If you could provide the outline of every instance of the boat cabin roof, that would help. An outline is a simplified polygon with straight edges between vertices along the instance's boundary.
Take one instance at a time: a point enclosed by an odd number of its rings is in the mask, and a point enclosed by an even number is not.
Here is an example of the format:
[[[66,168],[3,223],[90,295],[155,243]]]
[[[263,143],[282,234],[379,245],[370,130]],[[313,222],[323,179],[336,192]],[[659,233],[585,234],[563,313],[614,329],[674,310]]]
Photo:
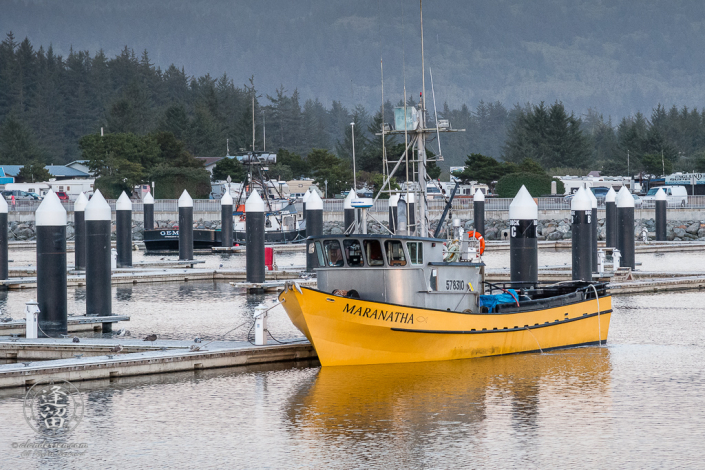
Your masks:
[[[419,267],[430,261],[437,261],[442,259],[442,249],[443,239],[428,238],[409,236],[375,235],[351,234],[308,237],[313,243],[319,268],[339,268],[344,267],[353,268],[366,267],[370,268],[383,267],[406,268]]]

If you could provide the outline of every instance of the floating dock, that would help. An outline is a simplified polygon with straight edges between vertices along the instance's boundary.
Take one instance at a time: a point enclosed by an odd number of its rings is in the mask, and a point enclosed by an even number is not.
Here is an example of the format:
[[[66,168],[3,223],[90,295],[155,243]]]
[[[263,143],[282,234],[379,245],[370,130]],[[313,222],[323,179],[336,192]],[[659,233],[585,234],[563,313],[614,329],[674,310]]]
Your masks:
[[[158,340],[152,343],[135,339],[81,339],[81,343],[73,343],[69,340],[57,339],[20,340],[10,341],[4,338],[0,340],[0,356],[6,360],[19,362],[0,365],[0,388],[17,387],[27,387],[44,380],[67,380],[71,382],[100,379],[114,379],[118,377],[202,370],[206,369],[313,359],[317,357],[313,346],[305,339],[292,340],[286,344],[255,346],[248,342],[230,341],[221,341],[208,344],[185,341]],[[124,349],[119,353],[110,352],[119,345]],[[53,358],[37,362],[38,358]],[[201,349],[192,351],[192,347]]]
[[[102,331],[102,323],[116,323],[122,321],[129,321],[131,317],[122,315],[113,315],[105,317],[79,315],[68,315],[68,332],[95,331]],[[6,322],[0,322],[0,335],[15,335],[24,336],[26,333],[26,319],[14,319]]]
[[[293,243],[292,244],[270,245],[266,245],[265,248],[273,248],[275,253],[280,252],[304,252],[306,248],[306,243]],[[212,252],[217,253],[246,253],[246,246],[242,245],[241,246],[225,247],[211,247]]]
[[[242,269],[145,269],[125,268],[118,270],[114,270],[110,280],[113,285],[147,283],[207,280],[246,281],[246,271]],[[9,289],[17,289],[36,288],[38,279],[34,276],[26,276],[28,277],[12,278],[5,280],[0,280],[0,286],[5,286]],[[299,279],[304,267],[293,267],[285,270],[266,271],[266,280],[278,280]],[[67,287],[84,287],[86,282],[84,274],[67,275]]]

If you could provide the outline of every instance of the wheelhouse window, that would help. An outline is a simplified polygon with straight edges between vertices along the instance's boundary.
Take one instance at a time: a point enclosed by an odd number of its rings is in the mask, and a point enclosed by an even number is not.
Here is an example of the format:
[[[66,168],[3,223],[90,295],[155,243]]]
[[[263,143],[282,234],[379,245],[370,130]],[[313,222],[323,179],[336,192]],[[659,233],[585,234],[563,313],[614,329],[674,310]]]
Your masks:
[[[362,247],[359,240],[353,240],[347,239],[342,243],[344,244],[345,254],[347,260],[348,266],[356,267],[363,266],[364,264],[362,253]]]
[[[316,241],[315,244],[315,249],[320,267],[325,267],[326,263],[324,257],[322,246],[320,241]]]
[[[367,262],[369,266],[384,266],[384,260],[381,246],[379,240],[365,240],[364,243],[365,251]]]
[[[409,260],[412,265],[419,265],[423,264],[423,242],[407,242],[407,248],[409,255]]]
[[[344,266],[344,262],[341,248],[339,242],[336,240],[327,240],[323,242],[324,251],[327,262],[327,266],[333,267],[337,267]]]
[[[385,241],[385,249],[388,261],[390,266],[406,266],[406,260],[403,249],[402,243],[399,241]]]

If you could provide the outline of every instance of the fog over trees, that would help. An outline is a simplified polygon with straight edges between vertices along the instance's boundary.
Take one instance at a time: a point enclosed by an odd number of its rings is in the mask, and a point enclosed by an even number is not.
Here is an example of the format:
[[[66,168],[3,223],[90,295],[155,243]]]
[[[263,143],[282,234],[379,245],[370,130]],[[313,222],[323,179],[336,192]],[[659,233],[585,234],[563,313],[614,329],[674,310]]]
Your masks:
[[[104,127],[106,132],[139,135],[169,132],[195,157],[224,156],[227,139],[232,151],[252,146],[252,100],[255,96],[256,148],[261,149],[265,121],[267,149],[306,156],[314,149],[324,149],[344,160],[351,155],[350,122],[355,122],[356,152],[364,170],[374,173],[381,163],[380,139],[373,134],[381,123],[380,57],[384,59],[385,100],[384,122],[392,122],[392,107],[401,103],[404,78],[410,103],[416,102],[420,88],[420,42],[417,1],[384,2],[298,1],[271,0],[249,3],[198,0],[169,2],[120,0],[106,4],[80,0],[59,3],[12,0],[4,3],[0,29],[6,36],[0,46],[0,162],[19,164],[38,161],[64,163],[81,157],[80,139]],[[438,115],[468,132],[442,136],[443,168],[462,164],[470,153],[518,163],[528,155],[547,170],[564,167],[625,172],[628,150],[631,170],[661,171],[667,160],[672,169],[705,169],[705,89],[702,78],[705,67],[701,11],[689,2],[650,2],[647,6],[625,0],[602,4],[587,1],[473,2],[445,0],[424,3],[426,66],[433,69],[434,90],[426,73],[427,105],[431,107],[434,92]],[[398,139],[387,142],[390,148],[400,145]],[[428,148],[438,153],[435,141]]]

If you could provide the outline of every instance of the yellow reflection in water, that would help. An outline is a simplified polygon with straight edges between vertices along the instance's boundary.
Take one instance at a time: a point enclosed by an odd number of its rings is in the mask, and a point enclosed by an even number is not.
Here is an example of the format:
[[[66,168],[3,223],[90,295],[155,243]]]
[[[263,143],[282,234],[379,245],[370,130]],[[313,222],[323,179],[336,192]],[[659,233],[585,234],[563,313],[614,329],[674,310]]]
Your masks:
[[[602,410],[610,406],[610,357],[608,348],[584,347],[539,354],[512,355],[453,361],[362,366],[322,367],[313,382],[301,388],[289,401],[287,416],[294,428],[310,437],[336,437],[355,440],[362,440],[401,432],[430,438],[447,429],[477,429],[507,425],[511,428],[529,430],[536,427],[542,406],[591,407],[599,406]]]

